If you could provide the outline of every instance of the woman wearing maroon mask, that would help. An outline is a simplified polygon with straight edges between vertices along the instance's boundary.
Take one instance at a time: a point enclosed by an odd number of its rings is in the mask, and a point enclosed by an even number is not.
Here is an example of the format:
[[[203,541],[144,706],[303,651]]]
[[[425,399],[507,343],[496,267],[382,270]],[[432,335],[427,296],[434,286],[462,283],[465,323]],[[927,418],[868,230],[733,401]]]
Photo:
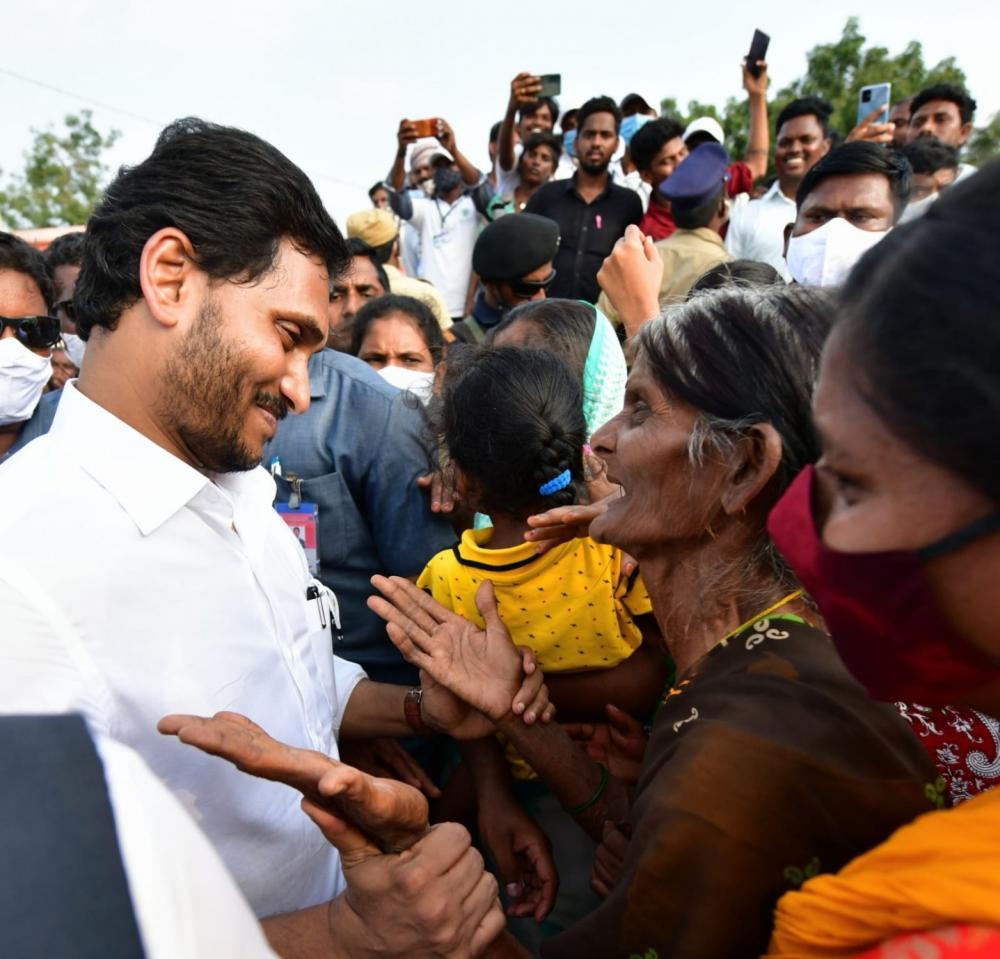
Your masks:
[[[961,758],[969,775],[996,776],[1000,699],[1000,436],[1000,289],[995,242],[1000,220],[1000,165],[994,164],[950,193],[922,220],[900,230],[862,260],[847,283],[844,317],[827,343],[814,404],[815,422],[824,447],[820,462],[797,479],[770,517],[771,536],[815,598],[846,664],[875,697],[975,709],[986,733],[978,747]],[[817,878],[780,901],[770,955],[790,957],[847,957],[875,947],[872,956],[1000,956],[1000,835],[1000,790],[991,790],[952,810],[925,815],[837,874]]]

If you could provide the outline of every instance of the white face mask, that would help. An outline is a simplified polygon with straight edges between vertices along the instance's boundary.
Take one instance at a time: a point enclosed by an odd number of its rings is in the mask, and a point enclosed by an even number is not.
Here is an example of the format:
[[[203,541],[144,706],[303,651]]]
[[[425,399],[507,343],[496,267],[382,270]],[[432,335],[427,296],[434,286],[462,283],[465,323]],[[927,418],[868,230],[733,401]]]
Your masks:
[[[50,358],[40,356],[30,350],[14,337],[0,338],[0,426],[26,421],[30,418],[52,373]]]
[[[851,269],[864,253],[886,236],[889,231],[874,232],[859,229],[840,216],[830,220],[821,227],[805,235],[790,238],[786,258],[789,271],[795,280],[803,285],[825,287],[842,285]]]
[[[77,368],[81,368],[86,346],[86,342],[77,335],[69,333],[63,333],[62,336],[68,357]]]
[[[422,403],[427,404],[432,397],[435,373],[408,369],[393,365],[388,365],[377,371],[388,383],[402,390],[407,390],[419,398]]]

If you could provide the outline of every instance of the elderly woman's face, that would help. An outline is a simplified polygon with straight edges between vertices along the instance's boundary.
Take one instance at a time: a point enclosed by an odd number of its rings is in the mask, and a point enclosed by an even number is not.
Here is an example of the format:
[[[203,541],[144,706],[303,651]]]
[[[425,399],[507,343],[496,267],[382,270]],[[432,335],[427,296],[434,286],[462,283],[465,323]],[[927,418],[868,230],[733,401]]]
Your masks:
[[[720,464],[707,463],[698,469],[697,483],[688,452],[689,439],[698,418],[696,411],[673,400],[662,391],[650,373],[645,356],[639,355],[629,376],[623,411],[600,429],[591,439],[595,453],[606,461],[609,480],[622,486],[625,494],[612,502],[607,512],[593,522],[590,529],[594,539],[621,547],[640,557],[643,547],[702,536],[718,507]]]

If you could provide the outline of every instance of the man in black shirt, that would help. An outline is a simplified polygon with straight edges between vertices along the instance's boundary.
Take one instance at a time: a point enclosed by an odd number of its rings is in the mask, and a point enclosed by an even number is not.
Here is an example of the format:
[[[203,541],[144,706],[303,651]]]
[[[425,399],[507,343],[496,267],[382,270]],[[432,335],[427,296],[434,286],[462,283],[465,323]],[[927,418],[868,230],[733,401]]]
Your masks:
[[[579,165],[577,172],[569,179],[549,182],[538,189],[528,202],[526,211],[548,217],[559,225],[560,246],[554,262],[556,276],[548,291],[549,296],[597,301],[600,290],[595,275],[629,224],[638,224],[643,214],[641,201],[634,191],[613,184],[607,168],[617,147],[621,113],[612,98],[603,96],[590,99],[579,110],[575,147]]]

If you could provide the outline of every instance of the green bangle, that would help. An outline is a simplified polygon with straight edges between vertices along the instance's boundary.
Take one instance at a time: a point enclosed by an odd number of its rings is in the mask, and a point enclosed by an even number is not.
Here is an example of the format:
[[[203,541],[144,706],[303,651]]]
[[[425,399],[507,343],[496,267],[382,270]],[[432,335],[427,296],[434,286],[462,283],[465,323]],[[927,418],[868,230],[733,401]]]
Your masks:
[[[576,806],[570,807],[564,807],[567,813],[573,816],[578,816],[589,809],[600,799],[606,788],[609,777],[609,771],[606,765],[602,763],[598,763],[601,770],[601,778],[596,790],[592,796],[584,802]]]

